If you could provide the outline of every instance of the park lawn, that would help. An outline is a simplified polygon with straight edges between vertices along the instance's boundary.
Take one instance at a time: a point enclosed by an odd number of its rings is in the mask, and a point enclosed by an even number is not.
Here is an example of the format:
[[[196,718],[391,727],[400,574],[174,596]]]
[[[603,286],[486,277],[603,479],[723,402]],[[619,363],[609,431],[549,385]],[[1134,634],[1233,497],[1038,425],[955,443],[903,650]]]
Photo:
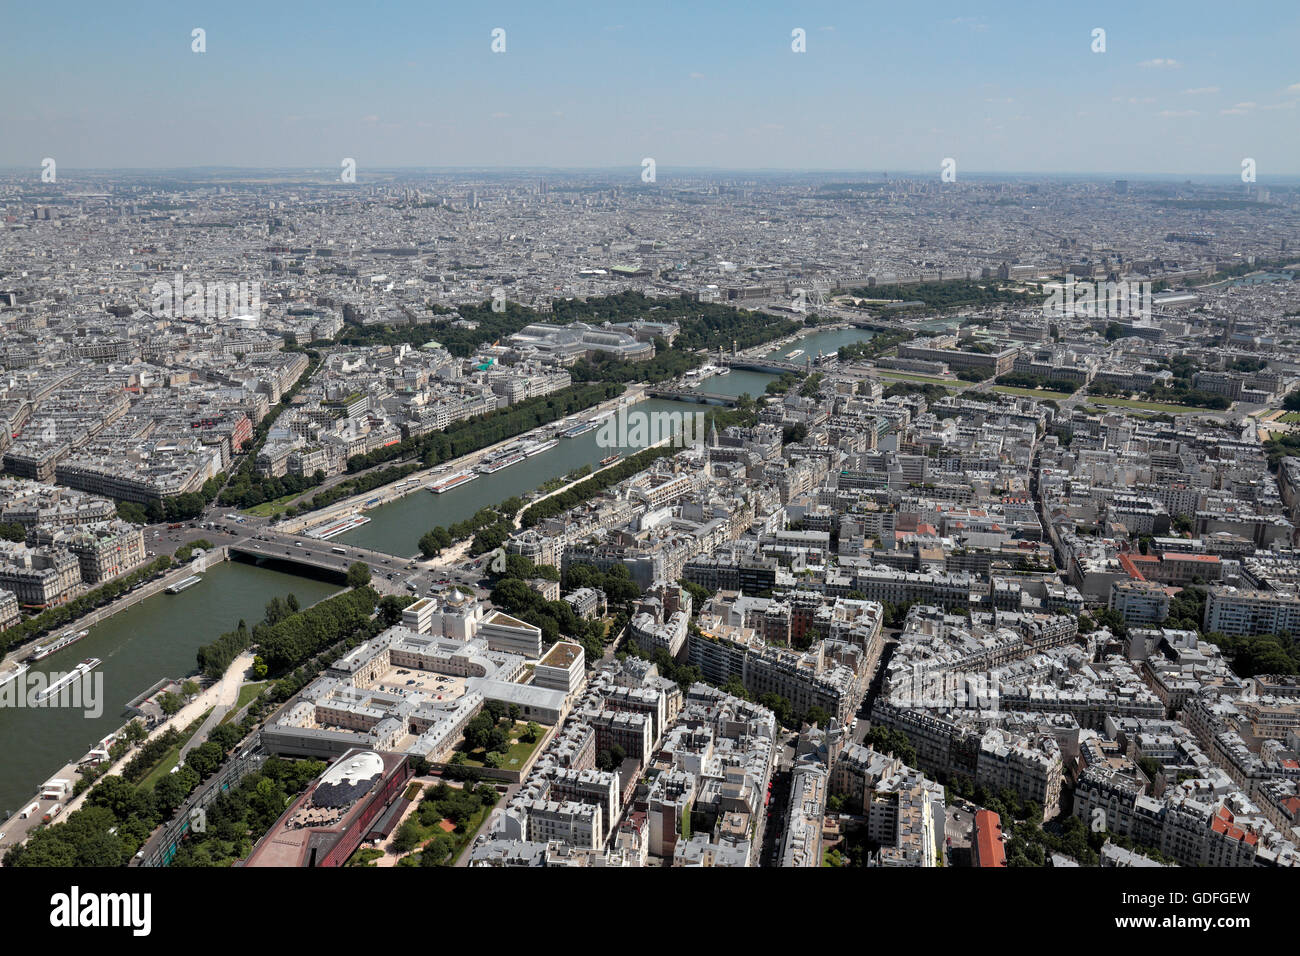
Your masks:
[[[1300,412],[1292,411],[1281,415],[1275,420],[1290,424],[1300,423]]]
[[[445,819],[428,827],[419,822],[418,807],[407,820],[414,820],[418,836],[417,849],[402,855],[397,865],[416,865],[427,844],[437,836],[445,834],[453,840],[454,844],[447,865],[453,865],[462,853],[473,841],[479,829],[497,804],[491,806],[481,806],[475,810],[467,822],[464,833],[444,829]],[[356,865],[367,865],[369,861],[358,861]]]
[[[511,742],[505,754],[505,759],[499,769],[508,770],[520,770],[545,736],[546,729],[544,725],[537,741],[530,743],[522,742],[519,738],[526,728],[526,722],[516,721],[509,733]],[[486,753],[482,748],[467,752],[467,765],[479,768],[485,767],[484,759]]]
[[[1176,414],[1193,413],[1213,413],[1226,410],[1205,409],[1192,406],[1098,396],[1089,396],[1088,401],[1092,404],[1145,410],[1158,413]]]
[[[193,722],[182,736],[181,740],[166,751],[156,766],[140,781],[139,789],[151,789],[158,781],[171,772],[171,768],[177,765],[181,748],[185,746],[198,731],[214,708],[210,708]]]
[[[259,517],[272,517],[285,508],[291,502],[303,494],[303,491],[283,496],[272,501],[264,502],[246,509],[240,509],[242,514]]]
[[[224,724],[228,722],[258,695],[270,682],[266,681],[248,683],[241,687],[237,699],[234,705],[220,723]]]
[[[998,393],[1037,398],[1057,400],[1062,400],[1070,397],[1072,393],[1065,393],[1057,391],[1010,386],[994,385],[991,390]]]

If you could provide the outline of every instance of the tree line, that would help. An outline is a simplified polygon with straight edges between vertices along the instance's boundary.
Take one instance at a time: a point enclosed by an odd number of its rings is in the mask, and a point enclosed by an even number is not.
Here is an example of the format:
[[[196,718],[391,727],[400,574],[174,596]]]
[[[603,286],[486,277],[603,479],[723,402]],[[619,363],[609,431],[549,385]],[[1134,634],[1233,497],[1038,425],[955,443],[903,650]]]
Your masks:
[[[269,605],[267,618],[250,631],[242,620],[235,629],[200,647],[196,654],[199,670],[209,678],[220,678],[240,653],[255,645],[271,676],[283,675],[333,643],[358,630],[368,619],[378,600],[377,592],[366,586],[327,598],[305,610],[295,611],[274,619]]]

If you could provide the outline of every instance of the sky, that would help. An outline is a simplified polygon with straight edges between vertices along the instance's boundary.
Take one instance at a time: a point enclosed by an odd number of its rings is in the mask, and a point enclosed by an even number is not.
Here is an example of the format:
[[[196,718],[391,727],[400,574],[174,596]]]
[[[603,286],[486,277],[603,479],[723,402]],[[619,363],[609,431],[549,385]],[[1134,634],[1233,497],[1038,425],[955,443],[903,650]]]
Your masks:
[[[963,172],[1238,175],[1244,158],[1254,158],[1260,183],[1300,171],[1300,1],[1227,4],[1197,0],[1069,3],[831,2],[525,2],[245,2],[35,3],[0,0],[0,33],[7,41],[0,67],[0,166],[38,170],[45,156],[60,168],[338,167],[345,156],[356,160],[359,181],[367,167],[639,168],[647,156],[661,168],[937,171],[947,157]],[[195,28],[205,31],[206,52],[192,51]],[[492,31],[504,30],[505,52],[494,54]],[[794,29],[804,30],[806,51],[792,51]],[[1105,30],[1105,52],[1094,52],[1096,28]]]

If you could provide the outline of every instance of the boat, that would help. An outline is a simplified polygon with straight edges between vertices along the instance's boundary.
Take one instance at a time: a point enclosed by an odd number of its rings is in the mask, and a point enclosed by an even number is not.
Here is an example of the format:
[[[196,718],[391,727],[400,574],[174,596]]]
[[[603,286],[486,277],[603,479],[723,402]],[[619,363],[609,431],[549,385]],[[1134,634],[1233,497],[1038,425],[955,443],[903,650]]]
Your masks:
[[[715,374],[719,376],[724,376],[730,374],[732,370],[729,366],[724,365],[718,367]]]
[[[792,359],[804,354],[804,350],[800,349],[796,349],[787,354],[786,358]]]
[[[0,674],[0,688],[1,688],[20,677],[28,670],[30,665],[24,661],[22,662],[16,662],[15,665],[8,670]]]
[[[174,583],[165,589],[166,593],[171,594],[177,594],[201,582],[203,578],[199,575],[190,575],[182,580]]]
[[[525,460],[525,456],[519,452],[501,457],[501,456],[483,462],[478,465],[476,469],[480,474],[492,474]]]
[[[596,428],[596,423],[591,421],[586,421],[579,424],[568,429],[563,432],[563,436],[567,438],[573,438],[583,434]]]
[[[88,629],[76,632],[69,631],[50,643],[36,646],[28,657],[28,661],[39,661],[70,646],[88,635]]]
[[[526,457],[531,457],[556,447],[559,443],[558,439],[553,438],[524,448],[523,453]]]
[[[307,532],[308,536],[321,540],[325,540],[354,529],[368,523],[371,519],[363,515],[358,514],[330,524],[322,528]]]
[[[609,465],[618,460],[623,456],[619,452],[608,456],[600,460],[601,467]]]
[[[62,677],[37,694],[34,699],[38,703],[49,699],[91,672],[103,662],[97,658],[88,658],[81,661],[73,670]]]
[[[436,494],[440,494],[476,479],[479,475],[472,471],[460,471],[432,483],[428,487],[430,491]]]

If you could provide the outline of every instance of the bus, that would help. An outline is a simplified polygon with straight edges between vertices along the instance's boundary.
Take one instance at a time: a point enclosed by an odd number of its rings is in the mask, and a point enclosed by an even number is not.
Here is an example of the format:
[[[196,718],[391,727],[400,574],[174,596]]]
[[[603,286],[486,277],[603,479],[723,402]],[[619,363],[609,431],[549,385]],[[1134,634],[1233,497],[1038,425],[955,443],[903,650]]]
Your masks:
[[[332,552],[343,555],[346,554],[346,549],[343,547],[336,546],[331,548]]]

